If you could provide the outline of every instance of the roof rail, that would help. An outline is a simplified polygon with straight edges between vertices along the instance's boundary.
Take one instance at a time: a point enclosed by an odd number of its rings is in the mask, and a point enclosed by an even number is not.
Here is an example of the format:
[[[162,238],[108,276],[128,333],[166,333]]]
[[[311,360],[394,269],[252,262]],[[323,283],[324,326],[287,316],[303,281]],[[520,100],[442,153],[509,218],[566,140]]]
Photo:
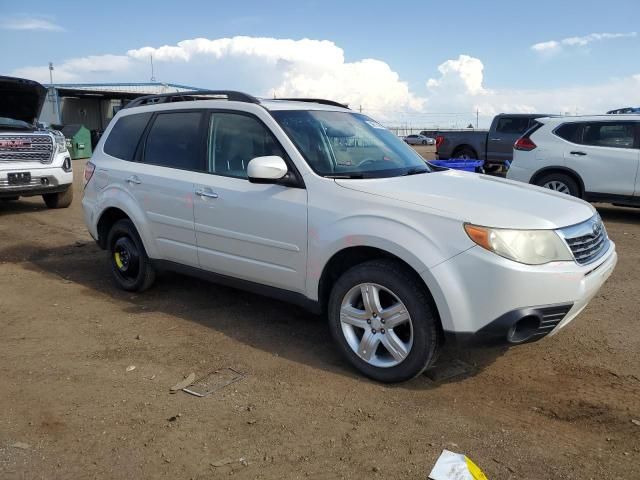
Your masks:
[[[136,98],[123,108],[129,108],[146,105],[165,103],[213,99],[220,99],[224,100],[258,104],[261,102],[258,99],[248,94],[242,92],[227,90],[198,90],[196,91],[187,91],[159,94],[148,95]]]
[[[348,104],[344,104],[336,101],[324,99],[312,98],[276,98],[272,100],[281,101],[293,101],[302,102],[315,103],[345,108],[349,109]]]

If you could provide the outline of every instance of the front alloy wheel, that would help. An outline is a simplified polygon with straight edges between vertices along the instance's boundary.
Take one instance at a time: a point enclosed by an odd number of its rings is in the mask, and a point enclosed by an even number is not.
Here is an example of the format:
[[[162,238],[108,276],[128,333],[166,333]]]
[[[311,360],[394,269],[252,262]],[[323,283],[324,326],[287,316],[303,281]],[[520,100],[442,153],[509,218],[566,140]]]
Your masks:
[[[372,283],[364,283],[355,286],[346,294],[343,300],[340,313],[340,318],[343,335],[352,350],[365,362],[376,367],[393,367],[403,362],[411,350],[413,343],[413,330],[411,318],[406,307],[393,292],[383,286]]]
[[[343,274],[335,283],[331,292],[328,305],[328,316],[330,331],[341,352],[352,365],[365,375],[375,380],[385,382],[398,382],[410,379],[420,374],[435,360],[440,341],[439,326],[432,300],[421,279],[412,269],[393,259],[375,259],[356,265]]]

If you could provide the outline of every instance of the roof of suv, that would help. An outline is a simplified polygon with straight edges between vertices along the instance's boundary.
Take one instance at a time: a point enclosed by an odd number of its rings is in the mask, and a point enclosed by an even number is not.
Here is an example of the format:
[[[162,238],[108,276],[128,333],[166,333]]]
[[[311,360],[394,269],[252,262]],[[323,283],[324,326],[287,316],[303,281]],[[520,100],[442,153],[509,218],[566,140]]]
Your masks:
[[[348,110],[348,105],[331,100],[315,98],[293,98],[271,99],[260,99],[245,93],[231,90],[205,90],[201,91],[186,91],[162,94],[142,96],[130,102],[125,108],[159,106],[181,104],[185,102],[198,102],[198,106],[213,107],[218,107],[220,102],[236,102],[259,105],[268,110],[325,110],[344,111]]]
[[[618,121],[640,121],[640,116],[637,114],[618,114],[614,115],[610,114],[603,114],[599,115],[569,116],[557,116],[541,118],[537,120],[542,120],[546,123],[554,123],[556,124],[570,122],[585,122],[608,121],[614,122]]]

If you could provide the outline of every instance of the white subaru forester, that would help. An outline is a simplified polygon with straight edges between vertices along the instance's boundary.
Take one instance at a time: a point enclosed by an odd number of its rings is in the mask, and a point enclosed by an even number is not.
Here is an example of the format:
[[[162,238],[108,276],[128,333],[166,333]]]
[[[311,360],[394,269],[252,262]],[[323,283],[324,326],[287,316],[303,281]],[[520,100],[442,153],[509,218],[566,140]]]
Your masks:
[[[115,116],[86,167],[83,209],[89,231],[103,249],[109,250],[114,278],[120,287],[138,292],[151,286],[158,269],[187,273],[301,304],[316,312],[325,312],[338,348],[358,370],[376,380],[392,382],[413,378],[431,364],[444,340],[468,344],[521,344],[555,333],[580,313],[612,272],[618,258],[595,208],[582,200],[520,183],[434,167],[377,122],[333,101],[306,99],[261,100],[235,91],[209,91],[151,96],[137,99]]]

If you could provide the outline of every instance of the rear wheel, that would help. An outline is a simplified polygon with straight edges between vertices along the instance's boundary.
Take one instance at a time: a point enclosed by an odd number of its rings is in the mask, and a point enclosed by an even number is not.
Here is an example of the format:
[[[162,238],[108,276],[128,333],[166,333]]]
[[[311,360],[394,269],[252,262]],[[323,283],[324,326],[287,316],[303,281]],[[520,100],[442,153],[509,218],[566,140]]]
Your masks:
[[[568,175],[560,173],[551,173],[553,174],[546,175],[537,180],[535,183],[539,186],[562,193],[578,197],[580,196],[580,190],[576,181]]]
[[[70,206],[73,200],[73,188],[71,185],[66,191],[58,193],[43,194],[43,199],[45,203],[48,208],[53,209],[66,208]]]
[[[362,373],[375,380],[385,382],[398,382],[411,379],[423,372],[435,359],[439,344],[439,336],[435,311],[429,296],[418,283],[414,275],[399,263],[389,260],[373,260],[353,267],[340,277],[332,289],[328,309],[328,314],[331,333],[344,356]]]
[[[115,223],[109,233],[107,243],[111,255],[110,260],[114,280],[119,287],[127,291],[143,291],[149,288],[155,280],[155,270],[147,255],[139,235],[132,222],[128,219],[123,219]]]
[[[468,147],[464,147],[455,151],[453,155],[452,154],[452,158],[463,159],[477,159],[477,155],[475,151],[472,149]]]

